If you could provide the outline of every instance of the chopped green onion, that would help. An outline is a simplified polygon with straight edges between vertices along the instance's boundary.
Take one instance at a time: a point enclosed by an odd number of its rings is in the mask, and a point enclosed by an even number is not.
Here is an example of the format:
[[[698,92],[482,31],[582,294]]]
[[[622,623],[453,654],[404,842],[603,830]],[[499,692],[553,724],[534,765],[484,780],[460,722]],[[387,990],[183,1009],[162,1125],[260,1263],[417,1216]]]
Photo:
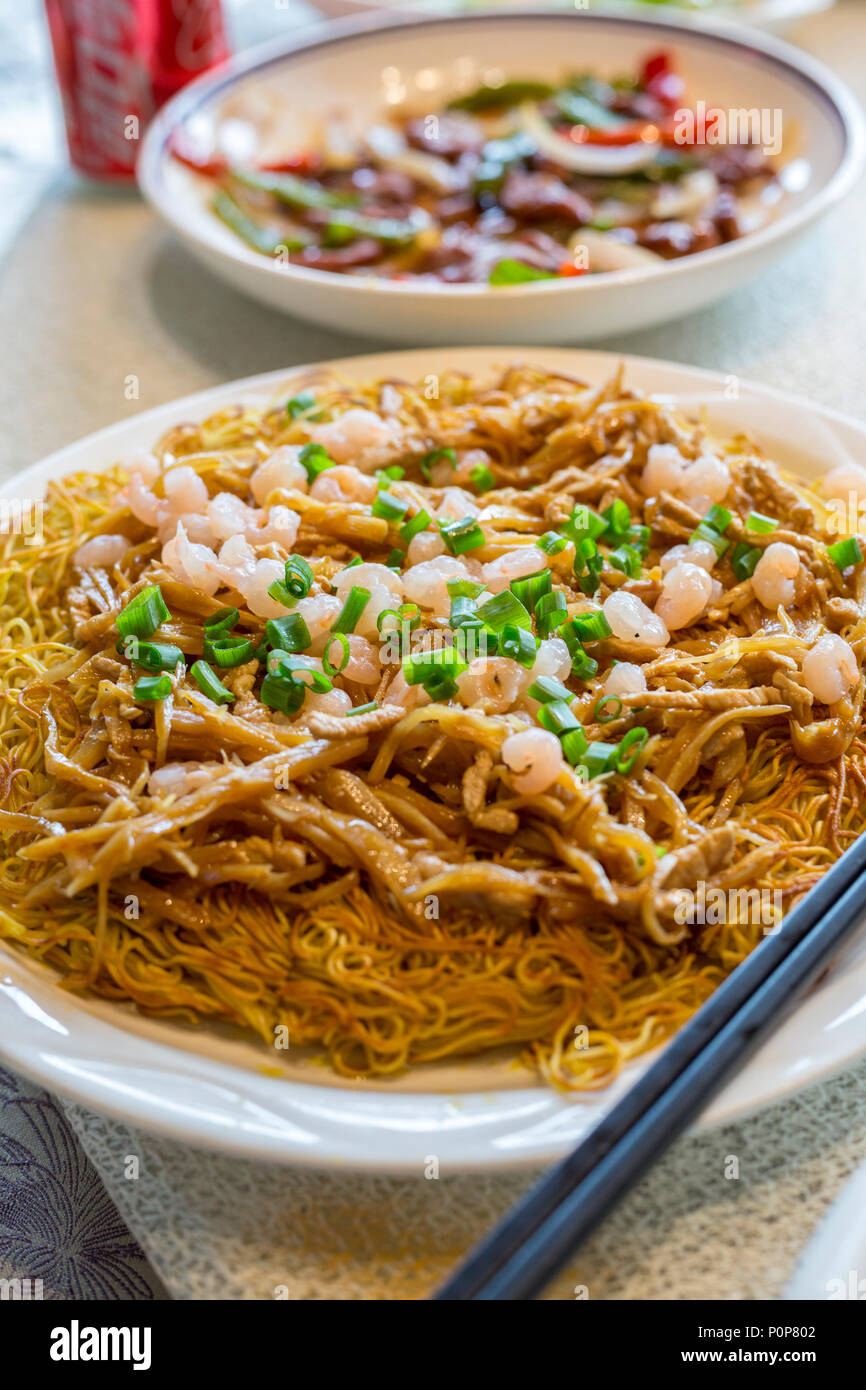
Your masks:
[[[588,748],[588,741],[582,726],[575,729],[570,729],[561,736],[561,744],[564,755],[569,763],[574,766],[580,763]]]
[[[537,640],[532,633],[514,624],[507,624],[503,630],[499,643],[499,652],[503,656],[516,661],[524,667],[529,668],[533,665],[537,654],[538,646]]]
[[[640,553],[630,545],[622,544],[614,550],[610,551],[607,557],[609,564],[632,579],[638,579],[642,572],[642,562]]]
[[[332,634],[353,633],[371,597],[371,590],[360,586],[352,586],[341,611],[331,628]]]
[[[295,713],[301,708],[306,697],[306,686],[299,681],[286,679],[276,674],[268,674],[264,677],[260,692],[260,698],[262,703],[287,715]]]
[[[346,712],[346,717],[356,716],[377,710],[379,708],[378,701],[372,700]]]
[[[550,556],[560,553],[569,543],[568,537],[559,534],[558,532],[552,530],[545,533],[535,541],[536,546]]]
[[[473,598],[463,595],[458,595],[452,598],[449,623],[452,628],[458,628],[468,623],[480,626],[477,616],[477,607],[476,602]]]
[[[589,595],[595,593],[599,586],[599,578],[603,565],[603,559],[594,540],[587,538],[580,540],[577,544],[573,568],[580,588],[584,594]]]
[[[420,607],[415,603],[410,601],[399,604],[398,611],[401,623],[408,622],[410,627],[410,631],[415,630],[420,623],[421,619]]]
[[[450,597],[464,597],[477,598],[483,593],[487,586],[483,583],[476,581],[459,578],[446,580],[446,587]]]
[[[410,685],[425,684],[438,672],[451,678],[461,674],[468,668],[456,646],[439,648],[429,652],[406,656],[403,660],[402,666],[405,682]]]
[[[282,580],[275,580],[268,587],[267,594],[276,602],[288,609],[294,608],[298,600],[289,590]]]
[[[690,543],[700,539],[712,545],[720,559],[726,552],[730,546],[730,541],[724,538],[711,526],[702,521],[696,528],[689,538]]]
[[[745,526],[746,530],[761,534],[768,534],[779,528],[779,521],[758,512],[751,511],[746,518]]]
[[[309,665],[306,658],[282,651],[273,651],[268,660],[268,674],[305,685],[316,693],[327,693],[333,689],[333,684],[328,675]]]
[[[548,703],[552,701],[562,701],[568,703],[574,698],[573,694],[563,683],[552,677],[541,676],[527,690],[527,695],[541,703]]]
[[[191,674],[194,679],[204,694],[219,704],[225,704],[233,702],[235,697],[223,684],[216,675],[211,666],[205,660],[197,660],[191,668]]]
[[[419,464],[422,475],[426,480],[430,479],[432,467],[439,462],[451,462],[452,468],[456,468],[456,450],[450,447],[433,449],[423,456]]]
[[[494,489],[497,485],[495,477],[488,465],[479,462],[469,470],[469,479],[481,494]]]
[[[172,687],[171,678],[167,675],[138,678],[133,689],[133,697],[138,700],[153,701],[162,700],[171,694]]]
[[[119,639],[116,648],[135,664],[152,671],[173,671],[184,659],[182,650],[173,644],[144,642],[134,635]]]
[[[714,504],[702,519],[702,523],[709,526],[721,535],[726,530],[732,519],[732,513],[726,508],[718,504]]]
[[[636,762],[649,737],[649,732],[645,727],[641,726],[629,730],[616,748],[612,762],[615,769],[618,773],[625,775],[629,772]]]
[[[528,611],[533,612],[539,599],[552,590],[552,582],[550,570],[545,568],[529,575],[512,581],[509,587]]]
[[[568,621],[558,629],[558,633],[566,643],[572,659],[572,673],[579,678],[586,681],[595,676],[598,670],[598,663],[585,652],[582,643],[573,626],[573,621]]]
[[[310,647],[312,639],[305,621],[300,614],[294,613],[275,619],[269,620],[266,625],[266,637],[271,646],[291,652],[303,651]]]
[[[536,714],[539,723],[548,731],[560,736],[570,730],[581,727],[569,704],[561,700],[552,700],[541,705]]]
[[[321,444],[310,442],[303,446],[299,454],[299,461],[305,469],[310,485],[324,471],[336,465],[335,461],[328,454],[326,450]]]
[[[532,622],[529,612],[513,592],[509,589],[492,596],[478,607],[477,616],[485,626],[495,633],[501,633],[507,624],[514,624],[531,632]]]
[[[612,635],[612,630],[602,610],[599,609],[588,613],[579,613],[572,618],[571,623],[578,638],[583,643],[605,639]]]
[[[312,568],[302,556],[292,554],[287,560],[285,567],[285,588],[297,599],[305,597],[309,594],[314,578]]]
[[[395,548],[390,553],[386,562],[386,567],[390,568],[399,572],[401,570],[403,561],[405,558],[405,552],[399,548]]]
[[[640,524],[635,524],[629,528],[628,537],[629,543],[638,551],[641,556],[645,558],[649,552],[651,531],[649,526]]]
[[[753,547],[741,542],[734,547],[731,556],[731,564],[736,578],[741,582],[750,579],[763,553],[761,547]]]
[[[590,778],[610,770],[614,758],[620,746],[597,741],[593,741],[587,747],[580,760],[580,765],[586,768]]]
[[[381,491],[387,488],[388,482],[401,480],[405,475],[405,470],[399,465],[392,465],[384,468],[376,470],[377,485]]]
[[[315,404],[315,397],[311,391],[305,390],[289,400],[286,406],[286,411],[292,419],[296,419],[301,415],[306,414]]]
[[[601,512],[607,523],[605,534],[605,539],[623,540],[627,537],[632,524],[632,517],[627,504],[621,498],[617,498],[606,508]]]
[[[220,609],[209,617],[204,619],[204,627],[205,637],[211,639],[226,635],[237,625],[239,618],[239,610],[233,606]]]
[[[252,640],[239,637],[221,637],[210,638],[206,631],[204,645],[204,653],[206,658],[222,668],[232,668],[242,665],[252,657]]]
[[[388,492],[379,492],[371,507],[371,515],[392,522],[398,521],[404,516],[408,509],[409,503]]]
[[[400,628],[400,616],[397,610],[393,609],[385,609],[379,613],[376,620],[377,624],[377,629],[380,635],[385,635],[384,630],[384,623],[386,618],[392,618],[395,620],[393,625],[388,628],[389,633],[399,632]]]
[[[409,520],[399,527],[400,538],[408,546],[414,537],[427,529],[431,522],[432,518],[426,510],[421,509]]]
[[[562,624],[567,614],[567,604],[565,595],[562,590],[557,590],[541,595],[536,604],[534,615],[539,636],[546,637]]]
[[[117,615],[116,624],[118,631],[124,636],[132,635],[143,638],[150,636],[171,616],[158,585],[150,585],[138,593]]]
[[[618,718],[623,708],[623,701],[617,695],[608,695],[600,697],[594,706],[593,716],[594,720],[599,723],[611,722]],[[608,712],[604,708],[609,704],[613,704],[615,708]]]
[[[560,533],[577,545],[584,539],[595,540],[607,530],[608,524],[607,520],[584,505],[575,506],[569,519],[560,525]]]
[[[326,674],[332,677],[344,670],[350,659],[351,651],[348,639],[343,633],[334,632],[329,636],[324,649],[322,659],[323,668]],[[334,641],[341,643],[342,650],[342,661],[338,667],[334,667],[329,658],[329,652]]]
[[[484,533],[474,517],[468,516],[459,520],[438,522],[440,533],[448,548],[453,555],[457,556],[485,545]]]
[[[351,561],[347,563],[344,567],[346,569],[354,567],[364,563],[363,558],[359,555],[354,557]]]
[[[458,692],[458,685],[453,676],[446,672],[433,672],[423,683],[423,687],[434,702],[442,702],[451,698]]]
[[[828,546],[828,555],[841,572],[849,567],[860,563],[863,559],[863,555],[856,537],[849,537]]]

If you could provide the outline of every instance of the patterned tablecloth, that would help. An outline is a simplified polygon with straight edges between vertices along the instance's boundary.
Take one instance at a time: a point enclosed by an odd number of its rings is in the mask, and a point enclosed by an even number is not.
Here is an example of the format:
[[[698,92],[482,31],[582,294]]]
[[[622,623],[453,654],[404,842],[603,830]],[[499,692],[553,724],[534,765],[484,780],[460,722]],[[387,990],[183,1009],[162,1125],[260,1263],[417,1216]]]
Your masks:
[[[526,1186],[532,1175],[442,1177],[436,1181],[296,1172],[209,1155],[138,1133],[0,1073],[0,1278],[42,1279],[43,1297],[178,1298],[405,1298],[422,1296]],[[44,98],[37,0],[0,0],[0,85],[6,98],[0,110],[0,323],[13,324],[0,365],[5,391],[0,476],[129,413],[233,377],[378,346],[287,320],[234,294],[198,267],[132,194],[94,190],[57,171],[59,148]],[[778,1296],[818,1218],[866,1152],[866,1063],[738,1125],[680,1141],[602,1228],[548,1296],[568,1300],[581,1285],[595,1298],[770,1298]],[[861,185],[846,205],[756,283],[701,314],[600,346],[675,359],[754,378],[847,411],[866,414],[862,391],[866,353],[860,303],[866,276],[866,192]],[[866,5],[855,0],[802,24],[791,37],[827,61],[864,97]],[[238,16],[245,24],[296,25],[300,11],[236,2]],[[126,401],[123,382],[130,372],[140,379],[140,400]],[[131,1153],[139,1158],[137,1179],[126,1178]]]

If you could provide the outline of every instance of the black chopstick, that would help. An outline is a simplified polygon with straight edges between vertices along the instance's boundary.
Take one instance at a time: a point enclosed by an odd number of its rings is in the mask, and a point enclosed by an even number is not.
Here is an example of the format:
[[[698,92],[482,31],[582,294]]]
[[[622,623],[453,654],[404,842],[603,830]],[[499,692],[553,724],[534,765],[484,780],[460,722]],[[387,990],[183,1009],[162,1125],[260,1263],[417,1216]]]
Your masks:
[[[729,977],[667,1046],[657,1060],[572,1152],[545,1175],[482,1242],[434,1296],[436,1300],[519,1300],[535,1297],[631,1185],[689,1123],[797,1001],[799,995],[858,924],[866,906],[866,834],[853,845],[784,920]]]

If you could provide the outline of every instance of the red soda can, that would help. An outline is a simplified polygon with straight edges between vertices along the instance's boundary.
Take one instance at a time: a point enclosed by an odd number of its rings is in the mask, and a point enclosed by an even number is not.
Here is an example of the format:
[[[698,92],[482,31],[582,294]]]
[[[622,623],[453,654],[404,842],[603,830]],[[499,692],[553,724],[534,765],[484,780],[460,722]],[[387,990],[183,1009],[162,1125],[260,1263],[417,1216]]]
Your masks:
[[[96,179],[132,181],[140,138],[156,110],[186,83],[229,56],[220,0],[45,0],[62,100],[71,162],[82,173]]]

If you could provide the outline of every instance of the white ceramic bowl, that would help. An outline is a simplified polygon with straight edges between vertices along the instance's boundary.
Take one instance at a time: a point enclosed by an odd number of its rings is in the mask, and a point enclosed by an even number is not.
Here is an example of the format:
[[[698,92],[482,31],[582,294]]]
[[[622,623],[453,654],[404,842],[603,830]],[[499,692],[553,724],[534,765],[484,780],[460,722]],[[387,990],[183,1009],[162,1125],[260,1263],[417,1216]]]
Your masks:
[[[353,1082],[290,1052],[277,1055],[255,1040],[239,1040],[206,1025],[196,1030],[175,1022],[144,1018],[123,1005],[75,996],[59,988],[56,975],[0,940],[0,1059],[44,1085],[95,1109],[191,1144],[284,1163],[421,1173],[428,1154],[438,1155],[443,1174],[468,1169],[496,1169],[540,1164],[560,1157],[590,1130],[648,1065],[646,1057],[628,1065],[608,1090],[569,1097],[554,1091],[533,1074],[497,1056],[446,1060],[395,1078]],[[859,937],[837,959],[820,983],[710,1106],[700,1125],[731,1121],[851,1063],[866,1053],[866,939]],[[625,358],[626,381],[636,391],[674,395],[693,415],[705,407],[708,424],[726,434],[743,427],[771,454],[800,472],[816,474],[847,459],[866,460],[866,425],[742,381],[735,401],[723,376],[649,358]],[[145,448],[179,420],[201,419],[224,407],[243,402],[260,405],[288,397],[308,368],[300,367],[215,387],[135,416],[67,447],[2,485],[0,498],[39,499],[48,481],[78,470],[100,471],[136,449]],[[385,376],[413,379],[452,368],[480,374],[527,357],[567,375],[602,384],[621,362],[612,354],[586,351],[448,348],[362,357],[323,364],[360,383]]]
[[[273,307],[343,331],[417,343],[476,342],[581,342],[639,328],[703,307],[759,273],[849,190],[863,163],[863,116],[849,91],[819,62],[775,39],[720,27],[697,29],[676,18],[651,21],[578,12],[484,13],[476,16],[403,19],[374,15],[336,25],[291,49],[267,47],[193,83],[161,110],[145,137],[137,171],[141,187],[156,209],[208,266],[233,285]],[[404,89],[408,99],[429,102],[431,110],[487,70],[555,78],[572,66],[609,74],[632,70],[648,51],[672,47],[692,95],[725,109],[757,107],[782,110],[787,142],[796,152],[789,183],[772,222],[732,243],[654,267],[498,288],[479,285],[420,284],[330,273],[275,262],[246,248],[207,208],[208,182],[171,157],[168,145],[174,131],[212,131],[227,103],[278,103],[288,109],[287,128],[299,149],[312,138],[317,120],[339,106],[361,127],[382,115],[386,92]]]

